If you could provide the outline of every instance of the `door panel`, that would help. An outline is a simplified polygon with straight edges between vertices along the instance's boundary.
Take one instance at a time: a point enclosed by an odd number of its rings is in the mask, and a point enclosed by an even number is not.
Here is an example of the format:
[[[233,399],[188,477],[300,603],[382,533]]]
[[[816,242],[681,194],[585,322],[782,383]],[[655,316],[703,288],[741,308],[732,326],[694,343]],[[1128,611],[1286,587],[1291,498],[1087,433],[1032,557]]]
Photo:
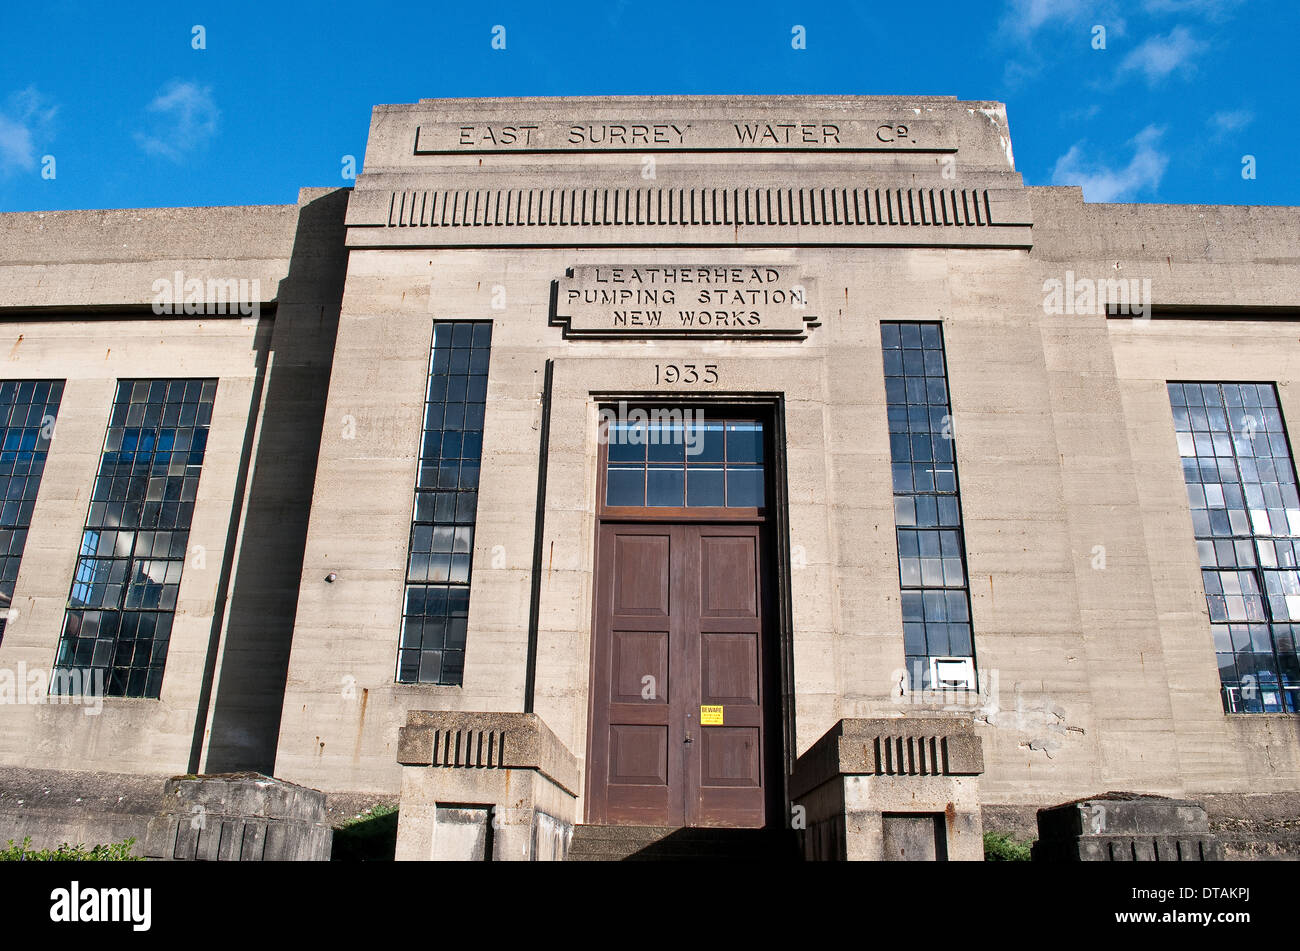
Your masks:
[[[741,727],[711,727],[704,730],[702,736],[703,784],[707,787],[723,787],[752,788],[760,785],[762,778],[760,765],[761,737],[757,728]]]
[[[754,633],[701,632],[702,704],[735,706],[740,705],[752,706],[759,703],[761,672],[757,638]]]
[[[617,724],[610,727],[610,764],[609,777],[612,784],[662,787],[668,784],[667,757],[667,727],[656,725]]]
[[[671,607],[679,597],[672,578],[673,559],[680,544],[679,534],[670,526],[602,525],[598,542],[597,621],[592,699],[593,713],[590,761],[593,821],[638,824],[682,824],[685,807],[679,790],[683,756],[673,703],[680,625]]]
[[[757,619],[758,614],[757,557],[758,535],[719,535],[715,529],[699,538],[701,565],[701,594],[700,613],[702,618],[741,617]]]
[[[669,632],[613,631],[612,636],[611,692],[609,700],[614,703],[666,703],[671,691],[669,675]]]
[[[588,818],[593,823],[761,827],[765,819],[768,654],[764,628],[765,602],[760,524],[603,524],[599,527],[593,669]],[[706,726],[700,722],[700,705],[722,706],[723,724]]]
[[[619,616],[667,617],[669,613],[670,597],[669,573],[670,569],[670,535],[662,530],[648,534],[623,532],[616,535],[613,613]]]
[[[689,810],[696,825],[763,826],[765,809],[765,663],[769,654],[764,644],[761,545],[761,525],[732,525],[724,526],[692,526],[686,544],[699,553],[698,607],[689,620],[699,652],[699,677],[694,682],[699,693],[699,704],[723,706],[723,726],[701,726],[702,740],[691,790],[694,800]]]

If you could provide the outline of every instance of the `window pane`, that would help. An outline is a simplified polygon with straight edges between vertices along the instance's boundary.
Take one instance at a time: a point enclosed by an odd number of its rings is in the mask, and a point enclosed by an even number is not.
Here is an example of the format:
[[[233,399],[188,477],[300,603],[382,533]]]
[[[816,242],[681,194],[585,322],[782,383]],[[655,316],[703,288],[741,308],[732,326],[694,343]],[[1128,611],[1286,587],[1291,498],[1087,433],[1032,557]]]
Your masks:
[[[726,424],[726,451],[728,463],[758,463],[763,461],[763,430],[761,424],[754,422],[739,422]]]
[[[174,611],[176,607],[216,389],[216,380],[120,381],[106,431],[100,466],[92,492],[51,686],[51,693],[75,693],[104,688],[110,696],[159,697]]]
[[[1287,496],[1282,487],[1294,483],[1294,470],[1272,384],[1170,383],[1168,389],[1181,456],[1194,458],[1183,467],[1206,599],[1221,676],[1224,710],[1229,713],[1294,711],[1297,700],[1286,679],[1297,660],[1289,622],[1300,614],[1300,575],[1296,574]]]
[[[687,469],[687,506],[711,506],[722,507],[725,503],[723,468],[719,467],[692,466]]]
[[[463,676],[464,614],[468,601],[490,351],[491,322],[444,322],[435,323],[412,531],[405,606],[399,645],[396,677],[399,682],[459,685]],[[610,431],[610,453],[625,452],[644,460],[644,440],[632,444],[625,433]]]
[[[60,405],[63,388],[63,381],[7,381],[0,384],[0,481],[0,586],[0,641],[2,641],[33,509]]]
[[[725,458],[725,448],[723,423],[707,421],[702,423],[693,424],[689,431],[690,443],[687,448],[687,460],[694,463],[722,463]]]
[[[647,472],[646,506],[659,507],[680,507],[684,505],[684,494],[685,474],[683,468],[650,466]]]
[[[728,468],[726,474],[727,506],[732,507],[760,507],[764,505],[763,492],[764,470],[760,467]]]
[[[650,442],[647,448],[649,462],[680,463],[685,462],[685,428],[679,424],[658,424],[651,427],[649,432]]]
[[[607,470],[607,487],[606,504],[613,506],[641,506],[645,504],[645,466],[610,465]]]
[[[905,627],[904,649],[914,690],[929,685],[929,659],[936,657],[973,657],[969,604],[961,540],[961,517],[941,327],[938,323],[882,323],[881,336],[884,349],[895,515]],[[924,626],[912,621],[923,613]]]

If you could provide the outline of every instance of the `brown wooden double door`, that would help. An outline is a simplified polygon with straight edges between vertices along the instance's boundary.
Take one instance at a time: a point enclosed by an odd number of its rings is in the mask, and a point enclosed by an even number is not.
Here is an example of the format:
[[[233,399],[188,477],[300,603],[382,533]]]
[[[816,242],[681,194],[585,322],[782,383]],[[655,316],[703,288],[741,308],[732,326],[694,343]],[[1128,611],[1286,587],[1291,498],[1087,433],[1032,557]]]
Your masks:
[[[603,523],[599,526],[592,692],[588,820],[595,823],[688,826],[763,827],[770,788],[771,694],[762,524]],[[721,724],[702,723],[702,707],[714,708],[708,718]]]

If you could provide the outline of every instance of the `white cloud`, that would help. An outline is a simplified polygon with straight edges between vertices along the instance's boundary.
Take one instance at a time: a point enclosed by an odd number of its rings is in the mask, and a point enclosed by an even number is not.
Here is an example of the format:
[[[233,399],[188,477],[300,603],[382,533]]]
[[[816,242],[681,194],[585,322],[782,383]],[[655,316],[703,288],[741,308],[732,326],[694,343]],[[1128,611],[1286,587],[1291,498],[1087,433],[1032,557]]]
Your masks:
[[[1061,114],[1061,118],[1067,121],[1076,122],[1091,120],[1101,113],[1102,109],[1100,104],[1094,103],[1086,107],[1081,107]]]
[[[1130,141],[1134,149],[1133,157],[1125,167],[1116,169],[1107,167],[1102,161],[1085,157],[1083,142],[1077,143],[1056,161],[1051,182],[1056,185],[1081,185],[1085,200],[1092,202],[1110,202],[1129,199],[1146,190],[1154,191],[1158,187],[1168,163],[1168,156],[1157,148],[1164,130],[1149,125]]]
[[[1107,41],[1125,35],[1126,23],[1114,0],[1004,0],[1003,13],[997,28],[997,39],[1010,49],[1003,68],[1003,84],[1014,89],[1036,79],[1046,68],[1071,50],[1086,51],[1095,49],[1096,27],[1104,28]],[[1050,35],[1050,43],[1043,36]]]
[[[1247,127],[1253,120],[1253,113],[1245,109],[1228,111],[1220,111],[1213,114],[1206,123],[1214,132],[1213,138],[1217,140],[1223,139]]]
[[[1144,8],[1146,12],[1154,14],[1184,14],[1199,15],[1211,20],[1220,20],[1226,18],[1243,0],[1144,0]]]
[[[1057,26],[1088,26],[1099,24],[1105,26],[1108,34],[1114,36],[1123,35],[1125,22],[1113,0],[1007,0],[1000,26],[1001,31],[1025,40],[1041,29]],[[1083,34],[1084,42],[1090,41],[1090,32]]]
[[[1082,16],[1089,4],[1084,0],[1009,0],[1004,20],[1004,25],[1021,34],[1031,34],[1052,21],[1072,21]]]
[[[1149,84],[1153,85],[1169,76],[1175,70],[1192,68],[1191,58],[1206,48],[1206,44],[1194,39],[1189,30],[1183,26],[1177,26],[1166,35],[1154,35],[1127,55],[1121,64],[1119,72],[1123,74],[1134,71],[1143,72]]]
[[[49,137],[57,109],[32,86],[10,96],[0,114],[0,175],[7,175],[18,170],[31,170],[36,164],[36,141]]]
[[[215,104],[210,87],[202,87],[195,83],[171,80],[146,107],[152,117],[148,131],[135,132],[136,143],[147,153],[159,155],[178,163],[189,153],[203,146],[216,134],[220,113]]]
[[[1004,64],[1003,79],[1003,84],[1012,88],[1018,88],[1034,78],[1042,70],[1042,63],[1034,59],[1029,61],[1012,59],[1008,59]]]
[[[24,124],[0,114],[0,169],[7,173],[17,169],[29,169],[33,167],[35,159],[30,130]]]

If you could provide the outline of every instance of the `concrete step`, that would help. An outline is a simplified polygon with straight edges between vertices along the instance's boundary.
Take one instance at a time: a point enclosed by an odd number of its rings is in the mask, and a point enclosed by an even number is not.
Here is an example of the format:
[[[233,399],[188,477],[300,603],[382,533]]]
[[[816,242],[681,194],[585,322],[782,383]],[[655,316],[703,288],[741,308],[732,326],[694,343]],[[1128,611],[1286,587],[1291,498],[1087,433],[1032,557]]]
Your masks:
[[[793,861],[800,858],[794,833],[788,830],[699,828],[686,828],[651,826],[612,826],[578,825],[574,830],[567,857],[569,861]]]

